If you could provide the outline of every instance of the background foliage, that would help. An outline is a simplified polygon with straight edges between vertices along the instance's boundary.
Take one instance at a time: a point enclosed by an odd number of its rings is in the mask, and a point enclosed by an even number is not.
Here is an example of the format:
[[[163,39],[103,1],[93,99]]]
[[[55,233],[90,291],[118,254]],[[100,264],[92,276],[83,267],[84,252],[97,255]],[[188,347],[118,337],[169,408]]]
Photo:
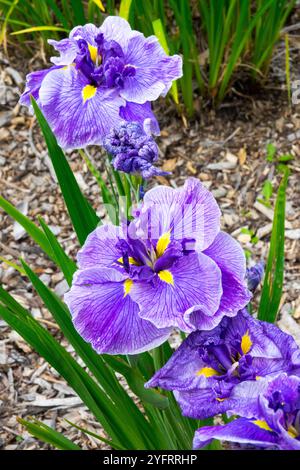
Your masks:
[[[132,27],[141,31],[147,36],[155,33],[160,39],[163,46],[173,54],[178,53],[182,54],[184,59],[184,75],[180,82],[180,88],[187,114],[192,115],[194,111],[194,93],[212,99],[215,104],[220,104],[230,89],[233,82],[240,78],[241,73],[256,82],[262,82],[267,75],[274,48],[284,25],[295,4],[295,0],[157,0],[148,1],[136,0],[107,1],[93,0],[0,0],[0,41],[5,45],[13,40],[9,33],[16,35],[21,44],[28,49],[39,37],[46,48],[49,36],[56,38],[62,37],[76,25],[90,22],[101,24],[105,14],[119,14],[128,19]],[[173,88],[173,96],[176,102],[176,92]]]

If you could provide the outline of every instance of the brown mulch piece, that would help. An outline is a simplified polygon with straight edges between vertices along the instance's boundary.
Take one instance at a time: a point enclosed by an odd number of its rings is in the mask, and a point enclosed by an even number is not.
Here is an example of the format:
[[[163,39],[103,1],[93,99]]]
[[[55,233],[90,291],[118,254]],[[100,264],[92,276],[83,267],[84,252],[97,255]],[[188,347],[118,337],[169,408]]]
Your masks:
[[[266,161],[266,145],[271,142],[278,148],[278,154],[291,154],[294,158],[290,164],[291,172],[287,194],[284,294],[282,298],[280,326],[294,335],[299,343],[300,289],[300,105],[287,106],[284,70],[284,45],[280,44],[272,64],[272,74],[265,88],[255,95],[240,87],[235,87],[231,98],[225,101],[217,112],[204,103],[198,117],[185,127],[186,119],[179,117],[173,105],[162,100],[155,107],[162,129],[159,141],[162,169],[172,172],[172,177],[155,181],[176,187],[183,184],[187,176],[199,178],[214,194],[222,210],[222,228],[235,237],[249,254],[251,264],[267,257],[273,212],[261,203],[263,184],[269,179],[273,189],[271,204],[273,208],[280,177],[274,163]],[[18,105],[19,90],[24,86],[24,64],[13,54],[9,60],[0,54],[0,193],[34,221],[40,215],[56,234],[69,255],[75,256],[78,246],[37,123],[24,108]],[[0,319],[0,449],[46,449],[50,447],[32,438],[16,421],[17,417],[34,416],[62,432],[85,449],[99,448],[99,442],[71,427],[64,418],[95,432],[102,434],[101,428],[69,387],[27,344]],[[16,263],[20,256],[31,266],[44,282],[62,297],[67,287],[62,275],[19,226],[1,211],[0,216],[0,256]],[[12,268],[0,261],[0,283],[37,317],[63,345],[67,344],[49,314],[33,291],[29,282]],[[69,161],[81,187],[102,218],[104,214],[98,187],[79,155],[73,152],[68,154]],[[292,61],[292,76],[299,77],[299,64],[296,54]],[[92,155],[101,169],[101,154],[97,148]],[[300,40],[295,32],[292,43],[299,48]],[[32,66],[39,69],[40,62],[38,56]]]

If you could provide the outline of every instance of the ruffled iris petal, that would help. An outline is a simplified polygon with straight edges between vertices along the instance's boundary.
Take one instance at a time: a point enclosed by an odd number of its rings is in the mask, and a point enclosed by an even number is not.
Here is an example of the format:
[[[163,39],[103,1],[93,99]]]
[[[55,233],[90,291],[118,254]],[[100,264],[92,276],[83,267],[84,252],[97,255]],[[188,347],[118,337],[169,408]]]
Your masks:
[[[124,100],[118,96],[118,91],[101,88],[95,89],[92,97],[84,99],[83,90],[89,83],[85,76],[72,66],[70,66],[66,69],[61,69],[55,70],[48,74],[43,81],[39,94],[43,111],[48,122],[56,136],[60,145],[66,149],[77,148],[81,148],[87,145],[100,144],[105,136],[120,120],[119,113],[120,106],[124,105]]]
[[[245,307],[249,302],[252,296],[246,287],[245,276],[246,271],[245,258],[243,251],[239,244],[230,236],[223,232],[219,232],[212,244],[203,252],[208,256],[215,261],[221,270],[222,274],[222,283],[223,293],[218,310],[213,318],[207,318],[207,315],[201,309],[193,314],[193,318],[191,320],[198,329],[210,330],[218,324],[224,316],[234,317],[237,311]]]
[[[174,283],[166,281],[160,279],[158,274],[153,282],[139,282],[135,283],[132,289],[132,298],[139,304],[141,317],[150,321],[159,328],[171,326],[177,326],[187,332],[192,331],[193,327],[189,324],[187,316],[189,310],[193,309],[195,305],[205,305],[212,315],[218,306],[222,292],[221,283],[221,274],[219,269],[215,263],[209,258],[202,254],[191,254],[181,258],[169,269]]]
[[[152,134],[159,135],[160,131],[159,125],[157,120],[151,108],[151,103],[147,102],[143,104],[139,104],[131,102],[127,102],[125,106],[120,108],[120,117],[127,121],[134,121],[138,122],[143,126],[144,130],[148,135]]]
[[[146,38],[142,35],[138,35],[129,40],[128,46],[128,50],[125,56],[125,63],[134,67],[135,71],[134,76],[127,77],[124,82],[124,87],[120,92],[122,97],[129,101],[142,104],[146,102],[155,100],[161,95],[165,95],[174,81],[182,75],[182,61],[181,57],[177,55],[171,56],[167,56],[157,38],[153,36]]]
[[[159,329],[149,322],[141,319],[138,314],[138,306],[131,298],[129,294],[125,295],[126,291],[124,285],[126,278],[121,274],[113,269],[103,268],[90,268],[77,272],[70,292],[65,295],[65,301],[70,309],[75,327],[82,337],[91,344],[98,353],[119,354],[137,354],[156,347],[165,341],[170,333],[170,329]]]
[[[122,236],[121,228],[108,224],[98,227],[97,229],[90,233],[86,240],[84,245],[78,253],[77,258],[79,268],[82,269],[97,267],[110,267],[123,255],[117,247],[118,237]]]
[[[20,98],[20,104],[25,105],[29,107],[31,106],[30,96],[32,95],[35,100],[39,103],[39,93],[42,82],[48,73],[52,71],[57,69],[58,67],[54,66],[48,69],[45,69],[30,73],[26,77],[26,87],[23,93]]]
[[[60,55],[51,57],[50,61],[56,65],[65,66],[69,65],[73,63],[79,50],[76,41],[68,38],[65,38],[59,41],[49,39],[48,42]]]
[[[93,46],[97,45],[96,44],[95,37],[101,32],[99,28],[94,25],[95,24],[88,23],[88,24],[81,26],[77,26],[72,29],[69,36],[70,39],[73,40],[83,39],[83,40],[87,41],[87,43]]]
[[[179,189],[175,189],[164,186],[156,187],[147,192],[144,197],[140,222],[141,228],[154,239],[169,231],[175,240],[194,239],[196,243],[186,244],[186,249],[197,249],[197,251],[202,251],[208,247],[214,240],[220,229],[220,209],[212,194],[202,185],[200,181],[194,178],[188,178],[183,187]]]
[[[106,40],[112,40],[117,42],[121,47],[124,53],[127,52],[130,39],[134,37],[139,36],[144,38],[143,34],[136,30],[132,30],[128,22],[124,19],[120,17],[116,16],[108,16],[104,21],[99,29],[100,32],[103,33]]]
[[[278,439],[276,434],[261,428],[261,427],[244,418],[239,418],[223,426],[202,427],[196,431],[193,442],[193,448],[196,449],[203,447],[210,443],[212,439],[216,439],[223,441],[244,444],[252,444],[259,447],[270,448],[278,447]]]

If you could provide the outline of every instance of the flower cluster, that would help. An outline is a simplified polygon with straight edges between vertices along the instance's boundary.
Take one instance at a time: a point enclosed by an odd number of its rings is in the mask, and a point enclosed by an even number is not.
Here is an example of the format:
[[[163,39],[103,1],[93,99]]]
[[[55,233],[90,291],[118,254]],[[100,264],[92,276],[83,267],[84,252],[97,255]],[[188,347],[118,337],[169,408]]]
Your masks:
[[[220,210],[212,194],[196,178],[189,178],[181,189],[159,185],[143,194],[143,202],[133,210],[133,217],[117,226],[110,224],[101,225],[89,235],[77,258],[78,269],[74,275],[71,288],[65,297],[75,327],[79,333],[98,353],[117,354],[138,354],[156,347],[166,341],[175,327],[189,335],[169,360],[146,384],[146,388],[155,387],[172,391],[185,416],[201,420],[225,413],[230,418],[239,417],[222,425],[202,427],[195,432],[194,448],[204,447],[213,439],[264,448],[300,450],[300,351],[294,340],[274,325],[257,320],[250,315],[246,307],[263,276],[263,262],[247,270],[243,251],[236,241],[220,229]],[[154,166],[158,159],[158,148],[151,134],[159,134],[159,126],[149,103],[168,92],[174,79],[181,77],[182,62],[179,56],[167,56],[155,36],[146,38],[137,31],[133,31],[124,19],[108,16],[100,28],[90,24],[74,28],[67,39],[49,42],[61,55],[52,58],[52,68],[28,74],[26,90],[21,97],[21,103],[30,106],[30,95],[37,100],[61,146],[68,149],[84,147],[90,144],[101,144],[110,155],[115,170],[148,178],[165,173]]]
[[[101,144],[105,136],[122,120],[137,121],[147,129],[151,128],[152,132],[159,133],[159,127],[151,108],[150,102],[155,100],[161,95],[165,96],[170,88],[173,81],[182,75],[182,59],[178,56],[167,56],[155,36],[145,38],[142,33],[132,30],[126,20],[118,17],[107,17],[100,28],[90,24],[75,27],[70,33],[69,37],[60,41],[49,40],[49,44],[59,52],[60,57],[52,57],[53,67],[28,74],[25,92],[21,97],[20,103],[30,107],[30,94],[36,99],[59,142],[62,147],[68,149],[79,148],[94,144]]]

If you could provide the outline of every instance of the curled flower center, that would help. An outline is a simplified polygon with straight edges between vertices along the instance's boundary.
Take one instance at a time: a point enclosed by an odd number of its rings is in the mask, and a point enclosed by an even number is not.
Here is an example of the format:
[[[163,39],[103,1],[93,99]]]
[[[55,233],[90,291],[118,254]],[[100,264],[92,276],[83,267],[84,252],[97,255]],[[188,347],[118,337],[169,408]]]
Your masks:
[[[233,381],[237,383],[250,373],[249,368],[252,362],[252,358],[249,354],[252,346],[251,336],[248,330],[242,335],[240,335],[228,344],[224,342],[217,344],[211,343],[210,341],[199,349],[199,354],[202,360],[206,365],[196,373],[200,376],[212,377],[217,381],[221,381],[219,384],[221,386],[216,385],[215,390],[218,396],[218,400],[226,399],[228,390],[221,385],[222,381],[227,381],[229,383]]]
[[[122,254],[115,263],[124,271],[128,274],[130,279],[145,280],[152,280],[156,278],[174,287],[174,278],[171,269],[178,259],[184,255],[184,250],[181,242],[171,239],[171,233],[166,231],[159,239],[153,240],[148,239],[146,240],[135,239],[119,240],[118,246],[119,250]]]
[[[271,395],[269,399],[269,407],[273,409],[274,411],[281,410],[283,414],[282,423],[289,435],[294,438],[300,440],[300,389],[299,387],[297,397],[292,398],[286,393],[279,390],[275,390]]]
[[[122,48],[117,42],[112,40],[106,41],[102,33],[96,36],[94,45],[81,38],[77,40],[78,53],[75,59],[75,65],[78,70],[80,70],[89,81],[91,86],[95,87],[102,86],[110,88],[123,88],[124,84],[124,81],[127,77],[134,76],[136,71],[134,65],[126,64],[124,54]]]

